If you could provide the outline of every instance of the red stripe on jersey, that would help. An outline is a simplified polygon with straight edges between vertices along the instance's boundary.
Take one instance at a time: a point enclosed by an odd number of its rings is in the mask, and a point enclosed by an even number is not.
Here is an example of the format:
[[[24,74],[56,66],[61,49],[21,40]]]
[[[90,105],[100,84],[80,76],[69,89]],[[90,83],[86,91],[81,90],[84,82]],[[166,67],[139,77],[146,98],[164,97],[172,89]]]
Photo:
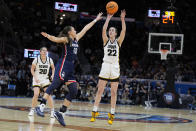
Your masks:
[[[68,82],[77,82],[74,80],[68,80]]]
[[[63,59],[59,73],[59,76],[61,80],[64,80],[61,76],[62,69],[67,55],[66,52],[67,54],[66,48],[66,44],[65,46],[65,55]]]

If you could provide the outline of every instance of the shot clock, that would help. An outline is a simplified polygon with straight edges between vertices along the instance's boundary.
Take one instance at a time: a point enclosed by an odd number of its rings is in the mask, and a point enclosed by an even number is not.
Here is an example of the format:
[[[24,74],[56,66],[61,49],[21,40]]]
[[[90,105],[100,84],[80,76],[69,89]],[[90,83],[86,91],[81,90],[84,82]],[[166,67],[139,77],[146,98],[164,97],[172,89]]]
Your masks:
[[[177,21],[178,23],[177,18],[177,16],[176,11],[170,10],[164,10],[161,12],[160,23],[160,32],[165,33],[179,33],[179,31],[177,27]]]
[[[174,15],[176,15],[175,11],[163,11],[162,18],[161,19],[161,23],[166,24],[175,24],[176,20],[176,16]]]

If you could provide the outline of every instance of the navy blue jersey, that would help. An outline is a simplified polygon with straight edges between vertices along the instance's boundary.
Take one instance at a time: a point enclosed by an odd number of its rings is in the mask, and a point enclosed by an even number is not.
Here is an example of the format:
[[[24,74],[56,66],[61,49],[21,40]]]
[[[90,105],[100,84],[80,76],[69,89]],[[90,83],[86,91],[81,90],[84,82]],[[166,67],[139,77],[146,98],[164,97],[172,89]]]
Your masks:
[[[55,73],[57,77],[57,75],[59,76],[61,80],[67,81],[71,80],[72,81],[74,80],[75,82],[74,71],[74,63],[77,58],[77,53],[79,46],[77,41],[72,41],[72,42],[65,44],[62,51],[62,55],[58,62],[57,67],[56,65]],[[56,73],[57,72],[59,73]]]
[[[77,54],[78,48],[79,46],[77,41],[75,40],[71,42],[66,44],[65,45],[62,51],[62,57],[67,61],[74,62],[77,58]]]
[[[66,82],[76,82],[76,79],[74,75],[74,63],[77,58],[77,54],[78,48],[79,46],[77,41],[72,41],[72,42],[65,44],[62,48],[62,55],[55,67],[55,72],[54,77],[52,83],[47,89],[46,93],[49,94],[56,88],[57,88]]]

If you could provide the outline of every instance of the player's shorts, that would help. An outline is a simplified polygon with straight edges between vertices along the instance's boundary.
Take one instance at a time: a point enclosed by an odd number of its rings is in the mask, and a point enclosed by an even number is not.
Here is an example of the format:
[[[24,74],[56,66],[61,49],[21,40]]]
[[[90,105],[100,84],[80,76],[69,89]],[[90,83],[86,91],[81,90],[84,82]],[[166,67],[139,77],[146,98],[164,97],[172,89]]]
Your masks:
[[[48,87],[51,83],[49,79],[39,79],[40,83],[37,83],[34,79],[33,77],[33,82],[32,86],[34,87],[38,87],[43,88]]]
[[[60,59],[59,60],[55,67],[55,72],[53,80],[51,85],[47,88],[46,92],[47,94],[51,94],[53,91],[55,89],[59,87],[67,82],[76,82],[76,79],[74,75],[74,63],[63,59],[62,58]]]
[[[56,66],[55,73],[55,77],[57,78],[61,78],[59,79],[65,83],[66,82],[76,82],[76,79],[74,73],[74,63],[66,60],[64,63],[63,60],[60,60]]]
[[[115,82],[119,81],[120,72],[120,68],[119,64],[113,64],[104,62],[103,64],[102,62],[102,65],[101,70],[99,75],[99,79],[105,80],[113,82]]]

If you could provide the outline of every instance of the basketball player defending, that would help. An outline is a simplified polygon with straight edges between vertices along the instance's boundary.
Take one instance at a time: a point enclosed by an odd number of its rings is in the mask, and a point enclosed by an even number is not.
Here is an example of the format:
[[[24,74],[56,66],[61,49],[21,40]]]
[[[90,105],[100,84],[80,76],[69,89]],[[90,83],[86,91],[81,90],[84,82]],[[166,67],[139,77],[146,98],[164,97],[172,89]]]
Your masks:
[[[89,121],[94,122],[99,114],[98,111],[98,106],[100,102],[104,89],[108,81],[112,82],[111,83],[111,111],[112,112],[108,113],[108,123],[110,124],[114,123],[113,122],[115,111],[116,102],[117,96],[117,91],[119,78],[120,74],[119,57],[119,49],[121,46],[124,39],[126,30],[125,17],[126,13],[125,10],[122,10],[120,15],[122,24],[122,29],[119,37],[117,39],[117,29],[114,27],[110,27],[109,30],[109,39],[107,36],[106,29],[107,31],[108,24],[112,16],[112,15],[107,14],[107,18],[103,27],[102,34],[104,50],[104,56],[101,70],[99,76],[98,86],[98,90],[95,99],[95,101],[92,113],[92,117]]]
[[[44,91],[46,91],[47,87],[51,84],[49,78],[49,70],[51,66],[52,72],[51,79],[53,79],[55,70],[54,64],[52,59],[48,57],[47,56],[47,49],[46,47],[42,47],[40,50],[40,56],[39,56],[33,60],[31,68],[31,73],[33,77],[33,87],[34,95],[32,99],[32,105],[31,109],[29,113],[29,116],[33,116],[34,115],[34,111],[37,104],[38,96],[39,98],[40,88],[43,88]],[[49,106],[51,109],[51,117],[54,117],[54,110],[53,101],[51,96],[49,96],[49,103],[48,101]]]
[[[91,22],[84,27],[79,33],[76,33],[74,27],[70,26],[66,26],[60,33],[60,37],[55,37],[43,32],[41,34],[45,37],[54,42],[61,44],[64,51],[62,52],[62,56],[59,60],[56,67],[55,72],[54,78],[51,85],[48,87],[41,102],[40,106],[36,108],[36,111],[38,115],[44,117],[44,112],[43,112],[46,102],[48,99],[53,90],[61,86],[62,84],[66,84],[69,90],[69,93],[67,94],[63,104],[59,111],[54,113],[54,116],[57,120],[62,126],[65,126],[65,124],[63,116],[67,109],[70,105],[72,100],[76,97],[77,93],[77,86],[76,79],[74,75],[74,63],[77,58],[77,54],[78,46],[79,48],[78,42],[85,34],[97,21],[101,19],[102,13],[99,13],[96,18],[96,19]]]

